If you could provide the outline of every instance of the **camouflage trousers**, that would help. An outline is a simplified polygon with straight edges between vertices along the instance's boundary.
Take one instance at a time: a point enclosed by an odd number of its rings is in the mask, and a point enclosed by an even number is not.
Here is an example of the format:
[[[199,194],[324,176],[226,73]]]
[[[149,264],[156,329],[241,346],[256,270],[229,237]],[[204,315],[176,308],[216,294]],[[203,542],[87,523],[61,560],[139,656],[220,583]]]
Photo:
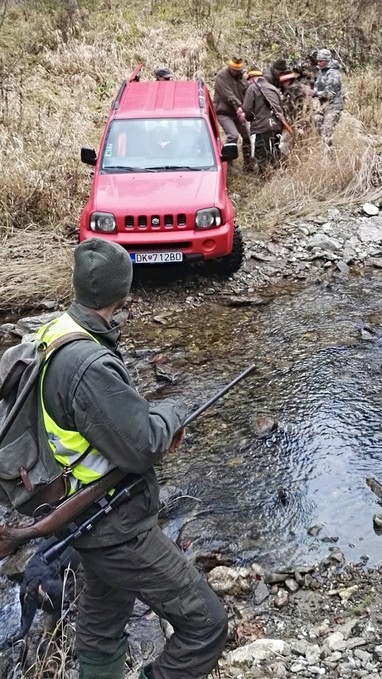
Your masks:
[[[313,117],[313,121],[319,133],[323,140],[328,146],[332,146],[332,140],[334,128],[338,121],[341,115],[341,111],[327,107],[315,113]]]

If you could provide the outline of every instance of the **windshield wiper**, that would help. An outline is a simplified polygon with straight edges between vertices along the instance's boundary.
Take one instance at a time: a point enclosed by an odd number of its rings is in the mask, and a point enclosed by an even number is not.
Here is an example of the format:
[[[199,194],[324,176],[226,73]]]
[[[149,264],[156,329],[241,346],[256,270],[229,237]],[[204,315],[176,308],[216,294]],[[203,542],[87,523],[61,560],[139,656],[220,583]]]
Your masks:
[[[161,170],[175,171],[178,170],[185,170],[200,171],[209,169],[213,166],[202,167],[185,165],[184,166],[174,165],[164,165],[160,166],[156,166],[148,168],[148,169],[156,171]]]
[[[156,171],[156,169],[154,168],[137,167],[127,166],[108,166],[103,168],[103,171],[108,172],[108,171],[115,172],[124,172],[128,173],[133,172],[145,172]]]

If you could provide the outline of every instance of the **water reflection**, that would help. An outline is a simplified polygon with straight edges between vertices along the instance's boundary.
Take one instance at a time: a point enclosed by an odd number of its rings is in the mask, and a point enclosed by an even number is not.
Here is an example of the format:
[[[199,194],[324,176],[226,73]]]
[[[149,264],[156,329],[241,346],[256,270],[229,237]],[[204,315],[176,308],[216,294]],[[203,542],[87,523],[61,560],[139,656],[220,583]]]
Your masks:
[[[177,315],[172,323],[136,340],[136,344],[168,340],[167,361],[176,372],[179,354],[183,357],[182,380],[170,390],[172,395],[186,398],[188,404],[198,404],[253,361],[258,365],[257,373],[227,396],[214,410],[214,415],[191,426],[185,448],[165,464],[162,471],[200,498],[192,519],[182,530],[182,541],[191,548],[213,538],[228,551],[244,559],[258,558],[270,564],[325,557],[333,540],[353,561],[368,553],[372,564],[380,563],[381,539],[373,531],[372,515],[380,510],[376,499],[364,482],[366,477],[373,476],[382,480],[382,406],[381,350],[382,288],[380,276],[368,279],[357,279],[327,286],[313,286],[286,296],[275,297],[269,305],[261,308],[228,308],[213,302]],[[257,434],[256,419],[260,415],[274,418],[279,426],[265,437]],[[317,538],[307,535],[307,529],[315,523],[323,526]],[[185,358],[188,363],[188,372],[184,372]],[[171,332],[175,327],[176,339]]]

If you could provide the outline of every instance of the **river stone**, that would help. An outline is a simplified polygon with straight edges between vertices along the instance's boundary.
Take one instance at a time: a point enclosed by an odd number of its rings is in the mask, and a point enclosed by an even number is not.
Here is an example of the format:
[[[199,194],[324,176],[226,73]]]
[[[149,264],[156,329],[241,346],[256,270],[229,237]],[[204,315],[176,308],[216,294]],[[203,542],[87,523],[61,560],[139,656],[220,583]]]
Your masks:
[[[380,257],[372,257],[369,259],[369,263],[376,268],[381,269],[382,267],[382,258]]]
[[[317,644],[312,644],[314,645],[309,645],[306,650],[305,656],[307,661],[309,665],[313,665],[320,661],[321,647]]]
[[[379,214],[379,210],[378,206],[375,205],[370,203],[365,203],[362,208],[363,211],[366,215],[371,216],[375,216]]]
[[[269,589],[263,580],[261,580],[257,585],[254,591],[253,600],[254,604],[257,605],[261,604],[264,601],[268,598],[270,594]]]
[[[332,252],[338,251],[342,248],[340,241],[334,238],[328,236],[324,234],[320,234],[318,233],[312,237],[308,243],[307,248],[310,249],[317,248],[323,250],[328,250]]]
[[[338,631],[342,633],[344,637],[345,641],[349,639],[354,629],[358,626],[360,620],[353,618],[338,626],[340,627],[335,631]]]
[[[308,666],[307,671],[314,675],[324,675],[326,672],[325,668],[321,668],[317,666]]]
[[[242,588],[241,585],[241,578],[239,573],[235,569],[225,566],[217,566],[208,573],[207,579],[209,584],[214,591],[219,594],[227,594],[236,595],[240,593]]]
[[[381,529],[382,527],[382,514],[374,514],[373,519],[373,523],[376,528]]]
[[[331,651],[344,651],[347,647],[347,643],[344,638],[344,635],[340,632],[334,632],[326,638],[326,643]]]
[[[367,641],[362,637],[351,637],[347,642],[347,650],[350,650],[358,648],[358,647],[366,645]]]
[[[340,271],[341,275],[345,276],[349,274],[349,267],[347,263],[343,260],[339,260],[337,261],[336,262],[336,266],[339,271]]]
[[[299,590],[299,586],[295,579],[291,578],[289,578],[285,581],[285,585],[290,592],[294,593]]]
[[[358,230],[358,237],[361,242],[365,243],[382,242],[382,218],[380,215],[377,217],[372,217],[368,219],[363,219]]]
[[[277,423],[274,418],[264,415],[256,417],[255,424],[255,431],[258,436],[265,436],[273,431],[277,427]]]
[[[344,601],[348,600],[357,592],[359,588],[358,585],[353,585],[343,589],[339,589],[338,593],[342,601]]]
[[[322,529],[324,527],[321,525],[319,523],[308,528],[307,533],[307,534],[311,536],[316,537]]]
[[[299,639],[295,641],[294,641],[291,647],[291,649],[292,653],[296,655],[305,656],[306,652],[310,645],[309,642],[304,639]]]
[[[287,591],[285,590],[280,589],[277,593],[273,603],[274,603],[274,607],[278,609],[284,608],[289,602],[289,595]]]
[[[42,314],[42,315],[31,317],[26,317],[17,321],[15,328],[15,331],[22,336],[27,333],[35,333],[41,326],[63,314],[60,310],[55,312]]]
[[[269,659],[276,655],[282,655],[286,657],[290,655],[290,647],[287,643],[280,639],[270,639],[264,638],[255,640],[255,641],[227,653],[226,657],[228,662],[233,665],[246,666],[250,666]]]
[[[265,583],[268,584],[273,584],[283,582],[287,579],[288,575],[288,573],[269,573],[265,575]]]

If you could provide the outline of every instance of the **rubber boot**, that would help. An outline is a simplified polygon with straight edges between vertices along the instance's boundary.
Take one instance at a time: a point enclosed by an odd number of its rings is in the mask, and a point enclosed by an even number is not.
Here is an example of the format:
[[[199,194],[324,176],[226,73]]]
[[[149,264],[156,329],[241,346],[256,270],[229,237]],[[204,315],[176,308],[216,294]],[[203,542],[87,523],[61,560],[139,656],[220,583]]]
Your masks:
[[[138,679],[153,679],[153,675],[151,669],[151,664],[143,668],[140,673]]]
[[[95,651],[81,651],[78,653],[79,661],[79,679],[124,679],[125,674],[124,669],[126,650],[125,645],[123,650],[119,649],[115,654],[108,654]]]
[[[244,156],[243,161],[243,171],[246,172],[257,172],[257,169],[255,160],[251,157]]]

